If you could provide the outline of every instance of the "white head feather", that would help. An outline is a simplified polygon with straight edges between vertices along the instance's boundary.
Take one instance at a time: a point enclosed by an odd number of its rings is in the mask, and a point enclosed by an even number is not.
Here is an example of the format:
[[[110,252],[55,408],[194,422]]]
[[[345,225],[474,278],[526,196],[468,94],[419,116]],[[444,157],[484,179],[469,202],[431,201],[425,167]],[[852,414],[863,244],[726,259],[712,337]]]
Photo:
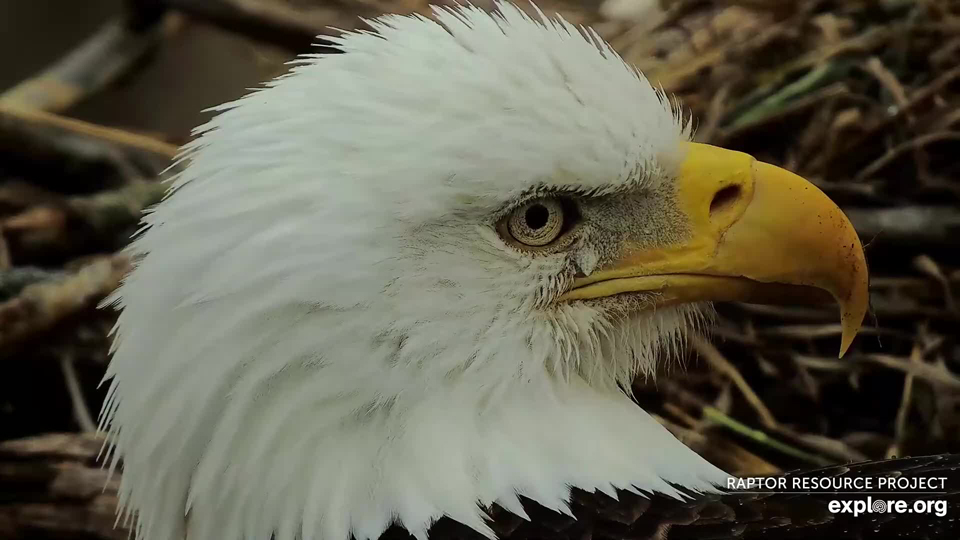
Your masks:
[[[588,238],[576,252],[534,257],[506,245],[493,226],[506,204],[542,187],[603,194],[630,187],[654,190],[672,178],[689,132],[667,99],[596,36],[558,19],[532,18],[504,3],[493,16],[472,7],[436,11],[436,22],[422,17],[387,16],[371,22],[374,31],[349,33],[335,40],[345,54],[302,57],[290,74],[227,106],[185,150],[186,169],[175,179],[174,193],[151,213],[131,250],[144,257],[113,299],[121,308],[103,423],[109,427],[112,457],[123,459],[122,504],[137,520],[138,539],[219,538],[345,540],[375,538],[394,521],[422,539],[432,522],[445,514],[489,536],[483,508],[495,503],[524,516],[517,494],[565,512],[571,486],[613,493],[613,487],[678,494],[670,483],[705,491],[726,477],[676,440],[623,393],[635,375],[651,373],[658,355],[669,353],[698,312],[692,307],[617,315],[583,303],[552,303],[569,279],[571,264],[588,274],[596,260]]]

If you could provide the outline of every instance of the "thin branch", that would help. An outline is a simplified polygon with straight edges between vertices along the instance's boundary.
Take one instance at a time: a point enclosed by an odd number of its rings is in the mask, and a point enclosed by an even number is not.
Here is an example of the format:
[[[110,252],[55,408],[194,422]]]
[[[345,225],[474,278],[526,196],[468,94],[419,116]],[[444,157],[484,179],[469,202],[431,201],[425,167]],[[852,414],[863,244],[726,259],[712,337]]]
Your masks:
[[[960,142],[960,133],[949,131],[941,131],[922,135],[896,146],[862,169],[853,178],[854,181],[863,181],[873,177],[887,166],[904,155],[926,147],[931,144],[942,142]]]
[[[697,334],[690,338],[693,345],[697,351],[714,369],[728,377],[743,395],[746,400],[756,412],[761,422],[765,427],[774,428],[779,424],[772,413],[750,386],[736,367],[728,360],[710,343]]]
[[[951,373],[944,368],[925,363],[915,363],[906,358],[882,354],[864,354],[855,356],[849,359],[839,360],[835,358],[794,354],[793,357],[795,361],[811,369],[831,370],[844,370],[853,368],[854,364],[850,362],[876,364],[891,369],[901,371],[923,381],[948,388],[952,390],[960,390],[960,377]]]
[[[914,258],[914,267],[936,280],[943,288],[943,292],[944,302],[948,310],[955,312],[957,311],[956,303],[953,294],[950,281],[933,259],[927,255],[919,255]],[[957,228],[960,229],[960,224]]]
[[[695,140],[699,142],[711,142],[715,137],[723,119],[723,112],[726,108],[730,93],[730,85],[725,85],[718,90],[712,98],[705,116],[706,120],[703,126],[696,130]]]
[[[862,133],[841,142],[841,146],[834,153],[845,155],[858,155],[856,149],[873,140],[876,136],[894,125],[902,118],[911,113],[921,105],[934,100],[943,90],[960,77],[960,66],[944,72],[928,85],[915,91],[906,105],[897,109],[894,114],[881,115],[864,129]],[[822,159],[817,159],[809,166],[814,169],[822,169],[826,161]]]
[[[283,2],[269,2],[229,0],[162,0],[163,4],[191,16],[204,20],[228,30],[234,31],[251,38],[280,46],[295,52],[308,51],[330,53],[341,52],[320,36],[332,27],[350,29],[360,22],[359,17],[347,17],[346,13],[336,10],[325,10],[322,17],[310,14],[304,9],[299,10]],[[363,13],[368,16],[375,13]]]
[[[674,381],[666,380],[658,388],[671,399],[672,408],[683,410],[688,409],[702,415],[705,421],[712,422],[745,436],[757,443],[777,451],[811,463],[820,464],[832,464],[831,460],[815,455],[772,438],[763,431],[755,430],[730,417],[717,408],[707,403],[699,396]],[[783,427],[779,427],[775,430],[803,444],[810,446],[801,436]],[[836,456],[836,447],[823,454],[832,456]]]
[[[853,448],[842,441],[825,436],[805,433],[798,433],[782,425],[775,430],[775,432],[791,441],[795,442],[814,450],[823,455],[842,462],[859,462],[868,460],[869,456]]]
[[[925,363],[911,362],[909,358],[903,358],[889,355],[877,354],[868,354],[857,358],[889,368],[898,370],[930,383],[947,387],[956,390],[960,390],[960,377],[951,373],[944,368]]]
[[[116,288],[122,278],[130,270],[130,262],[127,257],[117,255],[97,259],[62,279],[32,284],[25,287],[19,295],[0,304],[0,350],[1,350],[50,328],[66,317],[81,310],[92,306]]]
[[[752,428],[730,417],[714,407],[706,406],[703,411],[706,418],[758,443],[800,460],[820,466],[832,465],[831,461],[784,443],[771,437],[767,433]]]
[[[705,434],[676,424],[658,415],[654,415],[655,419],[674,435],[680,441],[714,464],[733,475],[742,476],[772,475],[782,473],[781,469],[718,433]]]
[[[86,404],[82,389],[73,363],[73,359],[72,355],[68,353],[63,353],[60,358],[60,363],[70,399],[75,419],[83,432],[93,433],[97,431],[97,427]]]
[[[953,246],[960,231],[960,211],[956,207],[936,206],[905,205],[892,208],[859,208],[845,207],[844,211],[862,239],[868,239],[876,237],[878,242],[904,246],[931,245],[945,248]]]
[[[102,438],[94,434],[50,434],[0,443],[0,491],[4,496],[0,509],[0,534],[6,540],[24,540],[40,538],[63,540],[129,540],[130,532],[123,525],[115,526],[116,518],[118,477],[107,482],[108,473],[96,461],[96,456],[103,443]]]
[[[67,134],[83,137],[129,150],[133,150],[153,155],[166,160],[171,160],[176,157],[178,150],[177,146],[146,136],[61,116],[43,111],[18,108],[0,104],[0,129],[17,137],[30,137],[30,130],[47,129]]]
[[[39,74],[18,84],[0,95],[0,105],[8,108],[42,110],[56,112],[64,110],[106,87],[127,73],[147,54],[157,46],[162,36],[160,19],[147,27],[133,27],[125,17],[108,23],[70,53]]]
[[[8,245],[4,237],[2,227],[0,227],[0,272],[10,269],[12,265],[10,253]],[[0,298],[2,298],[2,285],[0,285]]]
[[[865,70],[877,79],[877,81],[887,89],[896,104],[898,109],[909,107],[909,101],[903,86],[896,77],[883,63],[880,59],[874,56],[869,59],[865,64]],[[915,121],[911,113],[906,112],[907,118],[910,123]]]
[[[42,265],[91,253],[117,251],[127,244],[143,215],[144,209],[157,203],[161,200],[168,187],[165,183],[134,180],[118,189],[100,192],[92,195],[70,197],[33,205],[21,212],[0,220],[0,235],[7,243],[13,260],[21,264]]]
[[[906,437],[906,424],[909,413],[912,400],[914,381],[915,375],[908,372],[904,379],[903,390],[901,398],[901,402],[895,420],[894,428],[895,438],[894,443],[890,446],[886,454],[887,458],[894,457],[900,454],[903,442]],[[922,347],[919,341],[914,345],[909,358],[910,363],[922,363]]]

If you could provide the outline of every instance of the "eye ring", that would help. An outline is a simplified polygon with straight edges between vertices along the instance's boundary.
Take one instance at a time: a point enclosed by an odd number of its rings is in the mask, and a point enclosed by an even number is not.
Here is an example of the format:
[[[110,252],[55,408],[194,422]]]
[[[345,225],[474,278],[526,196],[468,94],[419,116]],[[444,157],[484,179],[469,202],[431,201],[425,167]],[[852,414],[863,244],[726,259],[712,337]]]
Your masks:
[[[514,210],[507,218],[506,228],[512,238],[518,243],[531,247],[543,247],[557,239],[564,231],[567,218],[564,206],[559,200],[551,198],[543,198],[533,200]]]

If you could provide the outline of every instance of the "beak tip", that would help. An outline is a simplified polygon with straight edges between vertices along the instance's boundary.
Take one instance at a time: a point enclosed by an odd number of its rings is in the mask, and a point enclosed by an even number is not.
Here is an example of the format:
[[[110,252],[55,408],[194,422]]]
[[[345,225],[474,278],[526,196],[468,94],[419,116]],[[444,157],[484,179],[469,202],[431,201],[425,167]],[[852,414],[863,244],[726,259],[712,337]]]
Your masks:
[[[856,332],[848,332],[844,331],[841,342],[838,358],[842,359],[848,350],[853,341]]]
[[[849,349],[860,330],[866,314],[866,302],[861,302],[862,309],[843,309],[841,317],[841,322],[842,332],[840,349],[838,358],[842,358]]]

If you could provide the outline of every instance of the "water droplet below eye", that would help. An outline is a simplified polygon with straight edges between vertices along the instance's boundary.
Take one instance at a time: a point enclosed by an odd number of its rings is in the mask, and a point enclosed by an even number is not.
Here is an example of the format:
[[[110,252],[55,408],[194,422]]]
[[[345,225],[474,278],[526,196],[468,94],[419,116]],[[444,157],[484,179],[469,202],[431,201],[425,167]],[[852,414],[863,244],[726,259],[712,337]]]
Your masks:
[[[574,261],[577,269],[578,277],[586,277],[592,274],[598,262],[598,256],[593,248],[586,247],[577,251],[574,256]]]

